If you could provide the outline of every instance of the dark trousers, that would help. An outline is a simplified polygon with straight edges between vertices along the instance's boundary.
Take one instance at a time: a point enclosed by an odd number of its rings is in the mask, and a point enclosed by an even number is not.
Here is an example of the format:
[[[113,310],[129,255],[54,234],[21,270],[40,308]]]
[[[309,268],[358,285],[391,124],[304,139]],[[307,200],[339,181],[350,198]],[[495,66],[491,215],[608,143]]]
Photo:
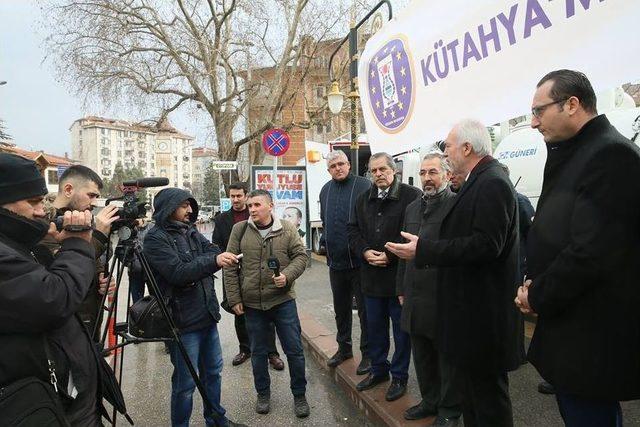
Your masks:
[[[352,302],[354,295],[356,300],[361,333],[360,338],[360,350],[363,356],[367,356],[367,321],[366,310],[360,284],[360,274],[359,269],[338,270],[330,269],[330,283],[331,285],[337,330],[336,340],[339,346],[339,350],[344,353],[352,353],[352,323],[353,319],[352,310]]]
[[[133,273],[129,272],[129,289],[131,297],[131,302],[134,303],[143,298],[145,291],[145,284],[144,275],[142,272],[138,273]]]
[[[266,310],[259,310],[246,307],[246,321],[250,339],[252,352],[251,357],[255,388],[258,394],[270,393],[270,378],[268,368],[268,355],[269,343],[267,338],[270,323],[274,324],[288,362],[290,377],[290,387],[294,396],[304,395],[306,390],[305,365],[305,360],[301,337],[301,329],[295,300],[291,300]]]
[[[571,395],[561,393],[557,393],[556,398],[560,412],[564,422],[567,427],[622,427],[622,412],[619,402],[615,401],[609,401],[593,400]]]
[[[513,417],[509,391],[508,376],[506,372],[489,374],[475,371],[463,370],[461,374],[461,378],[463,397],[462,403],[464,422],[465,427],[513,427]]]
[[[392,377],[403,381],[408,378],[408,369],[410,361],[411,347],[409,335],[401,329],[401,308],[397,297],[376,297],[364,296],[367,314],[368,341],[368,351],[371,362],[371,368],[370,373],[374,376],[384,376],[391,372]],[[388,360],[388,356],[390,347],[389,324],[391,318],[395,350],[390,364]]]
[[[234,322],[236,333],[239,343],[239,351],[247,354],[251,354],[251,349],[249,335],[247,331],[245,315],[234,315]],[[276,348],[275,339],[275,327],[271,322],[268,329],[267,336],[269,347],[268,352],[269,356],[274,355],[279,355],[279,354]]]
[[[458,369],[449,363],[438,353],[431,338],[420,335],[411,334],[411,345],[416,375],[424,407],[445,418],[458,418],[462,412],[461,404],[460,375]]]

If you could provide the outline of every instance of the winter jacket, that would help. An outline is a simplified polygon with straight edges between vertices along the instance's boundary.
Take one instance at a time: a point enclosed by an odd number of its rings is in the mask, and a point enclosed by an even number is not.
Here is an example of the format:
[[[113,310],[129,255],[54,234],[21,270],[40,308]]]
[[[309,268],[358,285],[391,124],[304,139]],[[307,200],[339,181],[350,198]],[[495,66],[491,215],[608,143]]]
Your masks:
[[[398,272],[396,283],[398,295],[404,296],[404,302],[402,307],[401,324],[402,329],[408,333],[434,339],[436,335],[437,289],[437,267],[433,266],[417,268],[414,262],[399,259]],[[447,186],[444,190],[437,194],[428,198],[424,196],[411,203],[406,209],[402,230],[412,234],[437,239],[439,236],[442,219],[447,212],[448,206],[455,194]]]
[[[99,425],[100,417],[98,410],[99,398],[98,361],[92,341],[82,323],[75,315],[90,289],[95,272],[95,253],[92,245],[79,238],[65,238],[54,258],[46,247],[37,244],[46,235],[46,226],[40,229],[31,221],[0,208],[0,350],[0,387],[26,377],[35,376],[49,384],[49,379],[42,337],[46,337],[55,365],[59,389],[66,415],[71,425],[93,426]],[[78,394],[73,400],[67,393],[70,374]]]
[[[320,214],[323,226],[321,243],[325,244],[326,250],[327,265],[333,270],[343,270],[356,268],[361,265],[361,254],[355,253],[350,246],[347,227],[348,222],[352,221],[355,215],[355,204],[357,197],[371,188],[371,182],[365,178],[349,174],[343,181],[329,180],[322,188],[320,194]]]
[[[515,191],[512,184],[496,160],[486,155],[471,172],[466,182],[453,199],[449,209],[443,218],[439,238],[435,239],[431,236],[420,236],[416,251],[415,263],[417,267],[438,266],[437,330],[436,341],[438,348],[449,361],[460,368],[480,374],[495,374],[518,368],[524,362],[524,333],[522,316],[514,303],[517,287],[521,280],[518,276],[518,212]]]
[[[240,303],[247,307],[262,310],[268,310],[275,306],[295,298],[295,280],[304,272],[308,259],[304,246],[295,226],[289,222],[274,218],[272,228],[268,235],[263,239],[251,218],[247,221],[242,221],[234,225],[229,240],[227,251],[236,254],[243,254],[240,267],[224,267],[224,277],[228,302],[230,307]],[[276,287],[272,277],[274,272],[268,268],[267,261],[270,256],[276,256],[280,264],[280,272],[287,277],[287,285],[281,288]]]
[[[640,269],[640,150],[613,127],[602,114],[592,119],[574,136],[568,140],[547,145],[548,152],[542,190],[533,224],[528,237],[528,270],[532,283],[528,292],[529,305],[539,316],[528,354],[529,359],[544,378],[552,383],[558,391],[593,399],[613,401],[640,398],[640,297],[638,291]]]
[[[385,199],[379,199],[378,194],[378,189],[375,185],[371,185],[370,190],[360,195],[356,202],[356,211],[355,218],[348,225],[350,243],[354,250],[363,257],[366,250],[371,249],[385,252],[390,263],[384,267],[372,266],[367,263],[363,263],[360,269],[361,284],[363,295],[375,297],[396,297],[396,281],[398,258],[384,248],[385,242],[405,242],[400,234],[402,227],[402,222],[406,207],[412,202],[421,196],[422,192],[416,188],[405,184],[396,176],[389,189]]]
[[[198,205],[189,192],[176,188],[166,188],[159,192],[154,199],[154,227],[149,230],[144,240],[143,252],[148,260],[163,295],[169,298],[173,318],[181,332],[191,332],[205,328],[220,319],[219,306],[214,287],[213,274],[220,268],[215,260],[221,249],[207,240],[196,228],[194,224],[198,213]],[[181,223],[171,220],[170,216],[181,204],[188,200],[193,210],[190,224]]]
[[[234,223],[233,208],[221,213],[214,218],[214,228],[211,241],[220,247],[221,250],[225,251],[228,243],[229,237]]]
[[[104,253],[108,244],[108,237],[99,231],[94,230],[92,234],[92,244],[95,250],[96,264],[96,274],[89,291],[77,314],[85,325],[91,334],[95,328],[96,323],[102,323],[103,311],[100,305],[102,301],[102,296],[99,292],[99,284],[98,277],[100,273],[104,271],[104,266],[100,258]],[[47,236],[43,239],[42,244],[48,248],[54,255],[60,248],[60,243],[51,237]],[[60,209],[56,211],[56,216],[62,216],[67,209]],[[98,327],[97,334],[99,336],[94,337],[94,341],[99,341],[100,332]]]

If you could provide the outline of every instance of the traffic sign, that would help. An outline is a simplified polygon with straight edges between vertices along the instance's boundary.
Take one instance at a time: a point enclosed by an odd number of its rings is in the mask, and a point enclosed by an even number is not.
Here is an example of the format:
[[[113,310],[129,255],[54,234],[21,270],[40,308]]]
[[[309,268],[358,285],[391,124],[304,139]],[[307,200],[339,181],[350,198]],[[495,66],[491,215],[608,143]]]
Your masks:
[[[283,155],[287,152],[289,148],[291,143],[290,138],[287,132],[282,129],[275,128],[277,129],[271,129],[267,131],[263,134],[262,143],[263,148],[266,153],[273,156],[278,157]]]
[[[236,170],[237,168],[237,162],[235,161],[211,161],[211,165],[213,170]]]
[[[221,198],[220,201],[220,211],[223,212],[230,210],[232,206],[231,199],[229,198]]]

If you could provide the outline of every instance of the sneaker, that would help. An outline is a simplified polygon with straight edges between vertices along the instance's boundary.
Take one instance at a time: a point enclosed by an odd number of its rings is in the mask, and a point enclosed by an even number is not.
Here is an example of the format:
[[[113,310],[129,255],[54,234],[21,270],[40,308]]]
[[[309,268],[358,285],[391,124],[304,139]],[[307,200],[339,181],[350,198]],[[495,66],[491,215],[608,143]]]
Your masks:
[[[263,394],[259,394],[258,393],[255,407],[255,411],[259,414],[268,414],[270,410],[270,394],[266,393]]]
[[[299,396],[294,396],[294,409],[296,417],[300,418],[304,418],[310,415],[310,408],[306,399],[305,395],[301,395]]]

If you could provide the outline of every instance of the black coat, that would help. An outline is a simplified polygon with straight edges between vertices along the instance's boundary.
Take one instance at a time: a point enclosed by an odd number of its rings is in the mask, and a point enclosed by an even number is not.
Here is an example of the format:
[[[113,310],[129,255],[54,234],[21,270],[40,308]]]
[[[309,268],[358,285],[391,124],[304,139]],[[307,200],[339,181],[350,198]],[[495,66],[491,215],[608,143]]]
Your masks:
[[[92,245],[79,238],[65,239],[55,257],[43,246],[35,246],[47,232],[39,233],[27,220],[0,209],[0,387],[22,378],[34,376],[49,384],[49,380],[42,336],[46,337],[55,363],[60,394],[64,396],[71,371],[78,394],[75,400],[64,399],[66,415],[72,425],[98,425],[100,394],[98,360],[92,341],[82,323],[75,315],[90,289],[95,272],[95,253]]]
[[[413,335],[419,335],[434,339],[436,335],[437,291],[437,267],[416,268],[416,263],[399,260],[397,281],[397,294],[404,296],[401,319],[401,326],[403,330]],[[439,235],[442,219],[447,212],[448,206],[455,194],[448,187],[435,196],[427,198],[423,197],[417,199],[406,208],[403,230],[409,233],[421,236],[425,236],[437,239]]]
[[[171,295],[170,304],[175,322],[181,332],[191,332],[205,328],[220,320],[219,306],[214,288],[213,273],[220,269],[216,262],[216,256],[222,252],[217,245],[211,243],[200,233],[193,224],[180,224],[170,220],[170,216],[180,204],[189,199],[193,209],[191,220],[196,221],[198,209],[197,203],[186,190],[174,188],[167,188],[158,193],[154,201],[154,217],[156,224],[145,237],[143,250],[154,273],[156,279],[164,295]]]
[[[401,242],[405,240],[400,235],[404,213],[407,206],[422,194],[417,188],[401,183],[399,178],[396,176],[385,199],[378,198],[378,188],[372,184],[370,191],[362,193],[356,201],[356,210],[355,221],[348,223],[348,229],[350,244],[354,251],[362,257],[366,250],[371,249],[379,251],[385,251],[390,263],[385,267],[372,266],[366,262],[362,264],[360,270],[362,291],[364,295],[375,297],[396,297],[396,279],[398,258],[390,252],[386,250],[384,246],[386,242]]]
[[[214,218],[214,229],[212,235],[211,242],[215,244],[223,251],[225,251],[228,244],[229,237],[234,224],[233,209],[230,209],[221,213]]]
[[[421,236],[418,244],[415,262],[417,266],[434,265],[439,266],[437,310],[437,346],[451,362],[462,368],[487,373],[493,373],[516,369],[524,361],[523,320],[514,302],[518,284],[518,214],[515,190],[497,161],[487,156],[475,167],[451,204],[451,208],[443,219],[439,240]]]
[[[549,145],[542,192],[528,241],[528,267],[533,283],[529,291],[529,303],[539,317],[528,355],[529,359],[543,377],[561,391],[590,398],[613,400],[640,399],[640,299],[638,289],[640,276],[640,150],[611,126],[605,116],[599,116],[588,122],[572,139]]]

